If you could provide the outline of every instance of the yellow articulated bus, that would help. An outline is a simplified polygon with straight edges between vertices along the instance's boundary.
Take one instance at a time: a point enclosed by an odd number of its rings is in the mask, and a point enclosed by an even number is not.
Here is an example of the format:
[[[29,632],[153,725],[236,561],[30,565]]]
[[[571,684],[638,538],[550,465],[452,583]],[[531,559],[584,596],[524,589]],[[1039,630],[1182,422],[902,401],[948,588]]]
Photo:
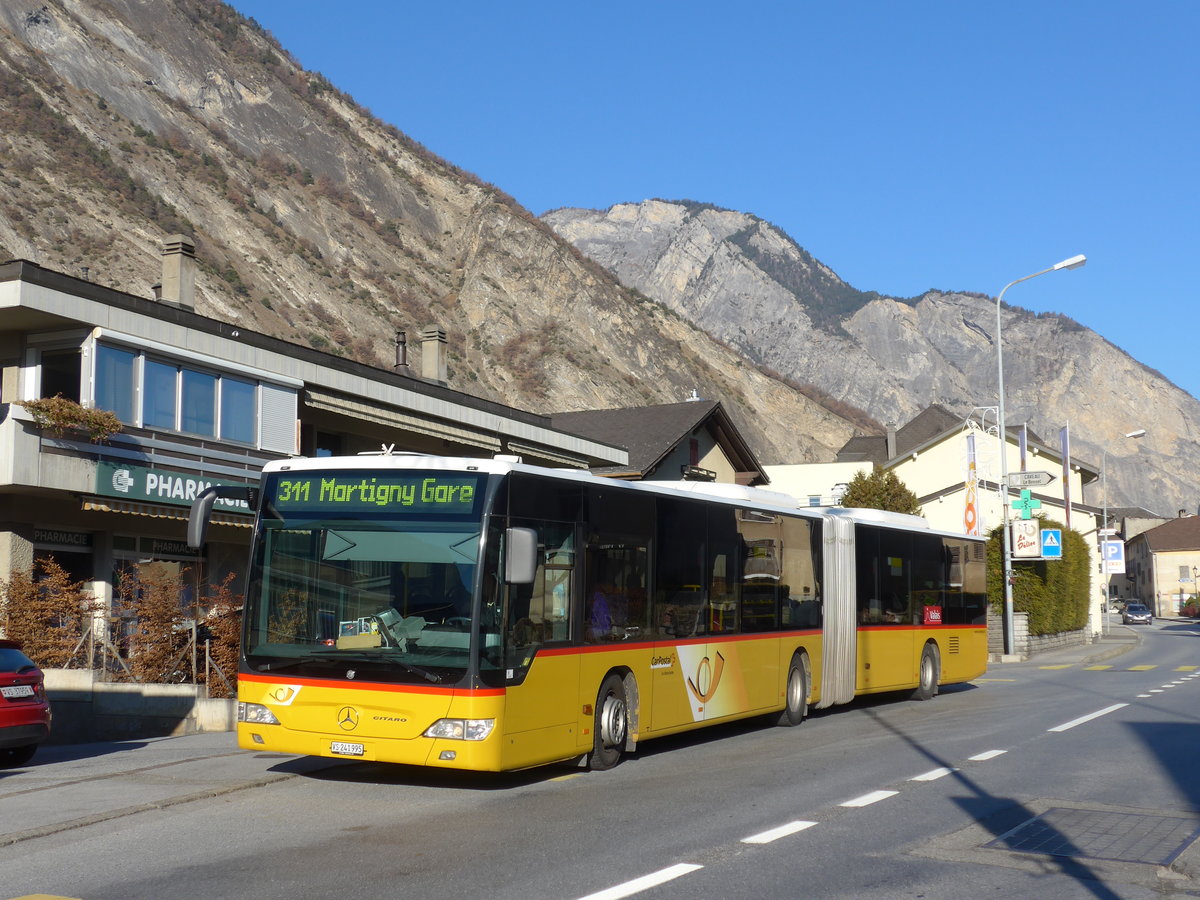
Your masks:
[[[931,531],[923,519],[868,510],[802,508],[787,494],[708,482],[625,482],[522,464],[517,458],[473,459],[383,453],[349,458],[296,459],[269,463],[259,489],[211,488],[194,506],[188,541],[199,547],[214,500],[241,492],[258,510],[246,588],[238,694],[238,741],[243,748],[482,771],[513,770],[568,760],[608,769],[643,740],[746,717],[773,715],[783,725],[799,725],[809,709],[847,702],[859,694],[905,690],[929,700],[942,684],[970,681],[986,671],[985,549],[980,539]]]

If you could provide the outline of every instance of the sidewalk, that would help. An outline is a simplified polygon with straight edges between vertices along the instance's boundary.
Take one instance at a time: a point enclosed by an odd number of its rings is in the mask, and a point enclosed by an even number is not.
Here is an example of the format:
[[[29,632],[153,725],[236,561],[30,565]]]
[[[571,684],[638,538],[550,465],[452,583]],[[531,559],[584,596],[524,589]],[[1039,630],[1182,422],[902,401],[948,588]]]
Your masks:
[[[1139,645],[1142,633],[1139,629],[1147,626],[1127,626],[1120,624],[1119,616],[1108,622],[1108,630],[1094,643],[1077,645],[1035,654],[1026,658],[1006,657],[1000,660],[993,659],[988,665],[1003,665],[1022,662],[1035,662],[1042,665],[1053,664],[1097,664],[1120,656]],[[1183,626],[1193,626],[1200,630],[1200,621],[1186,617],[1158,617],[1154,622]]]
[[[233,733],[205,733],[177,737],[67,745],[43,745],[27,766],[0,770],[0,846],[101,822],[143,811],[209,798],[286,779],[339,763],[326,759],[240,750]]]

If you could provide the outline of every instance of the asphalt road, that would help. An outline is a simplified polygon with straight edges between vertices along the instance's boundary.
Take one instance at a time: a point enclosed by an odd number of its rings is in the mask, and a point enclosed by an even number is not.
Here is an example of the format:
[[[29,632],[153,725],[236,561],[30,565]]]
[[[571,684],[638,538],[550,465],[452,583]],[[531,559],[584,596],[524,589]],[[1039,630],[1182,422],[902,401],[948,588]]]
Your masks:
[[[487,897],[580,900],[759,897],[898,898],[1151,898],[1200,896],[1200,714],[1200,626],[1173,620],[1135,629],[1115,625],[1107,642],[993,667],[974,685],[950,688],[928,703],[885,697],[816,713],[797,729],[746,723],[641,745],[636,755],[604,774],[557,768],[504,776],[450,775],[372,764],[287,757],[237,750],[228,734],[44,749],[32,766],[0,773],[0,899],[36,894],[94,900],[129,898]]]

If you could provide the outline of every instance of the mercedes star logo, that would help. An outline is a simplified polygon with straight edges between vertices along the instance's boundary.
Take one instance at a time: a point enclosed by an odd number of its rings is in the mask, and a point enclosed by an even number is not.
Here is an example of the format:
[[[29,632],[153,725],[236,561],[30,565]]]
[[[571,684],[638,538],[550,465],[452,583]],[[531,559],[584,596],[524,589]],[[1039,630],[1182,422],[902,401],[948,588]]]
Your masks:
[[[352,731],[357,727],[359,716],[358,711],[352,707],[347,706],[339,710],[337,717],[339,727],[343,730],[348,731]]]

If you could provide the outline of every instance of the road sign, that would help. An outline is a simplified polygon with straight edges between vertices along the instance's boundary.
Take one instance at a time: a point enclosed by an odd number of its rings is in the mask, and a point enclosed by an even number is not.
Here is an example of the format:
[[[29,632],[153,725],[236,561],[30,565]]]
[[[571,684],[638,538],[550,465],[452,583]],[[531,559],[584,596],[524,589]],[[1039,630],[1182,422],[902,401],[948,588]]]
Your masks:
[[[1102,545],[1103,569],[1104,574],[1124,574],[1126,570],[1125,565],[1125,544],[1120,541],[1103,541]]]
[[[1056,529],[1044,528],[1041,533],[1041,553],[1043,559],[1062,559],[1062,533],[1061,529]]]
[[[1007,477],[1007,485],[1011,488],[1023,488],[1048,485],[1054,480],[1054,476],[1047,472],[1018,472],[1014,473],[1009,473]]]

